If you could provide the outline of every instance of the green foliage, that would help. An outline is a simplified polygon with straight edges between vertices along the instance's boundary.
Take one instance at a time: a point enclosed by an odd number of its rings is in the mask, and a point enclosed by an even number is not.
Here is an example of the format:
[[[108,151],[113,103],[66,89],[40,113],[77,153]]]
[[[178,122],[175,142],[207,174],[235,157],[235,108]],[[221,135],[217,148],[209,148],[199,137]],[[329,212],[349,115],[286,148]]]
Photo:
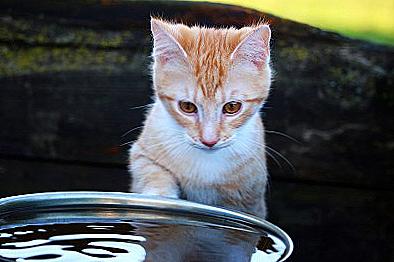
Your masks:
[[[218,0],[213,2],[240,5],[276,15],[285,18],[312,25],[323,29],[340,33],[350,37],[357,38],[390,45],[394,45],[394,21],[393,17],[394,7],[394,0],[378,0],[281,0],[283,1],[271,0],[260,1],[254,0]]]

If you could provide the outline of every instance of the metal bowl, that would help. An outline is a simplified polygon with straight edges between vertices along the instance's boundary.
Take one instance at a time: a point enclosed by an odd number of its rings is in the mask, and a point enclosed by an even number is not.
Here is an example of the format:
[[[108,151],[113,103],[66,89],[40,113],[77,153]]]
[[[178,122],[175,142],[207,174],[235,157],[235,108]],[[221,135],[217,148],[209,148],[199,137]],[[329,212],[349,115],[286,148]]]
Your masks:
[[[9,229],[30,225],[95,222],[96,223],[135,221],[153,221],[159,224],[176,224],[209,227],[215,226],[260,234],[268,234],[281,240],[286,247],[283,253],[278,261],[285,261],[293,251],[293,244],[289,236],[282,230],[276,226],[266,221],[244,213],[182,200],[165,198],[128,193],[98,192],[56,192],[54,193],[40,193],[17,196],[0,199],[0,230]]]

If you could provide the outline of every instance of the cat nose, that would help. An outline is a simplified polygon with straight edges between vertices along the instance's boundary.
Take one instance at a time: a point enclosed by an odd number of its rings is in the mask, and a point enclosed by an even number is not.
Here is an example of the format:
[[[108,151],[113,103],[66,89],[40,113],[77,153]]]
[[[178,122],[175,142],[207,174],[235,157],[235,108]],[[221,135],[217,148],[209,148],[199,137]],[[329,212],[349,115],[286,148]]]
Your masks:
[[[208,147],[210,147],[210,148],[214,146],[219,140],[220,139],[210,140],[205,140],[201,139],[201,141],[200,139],[201,143]]]

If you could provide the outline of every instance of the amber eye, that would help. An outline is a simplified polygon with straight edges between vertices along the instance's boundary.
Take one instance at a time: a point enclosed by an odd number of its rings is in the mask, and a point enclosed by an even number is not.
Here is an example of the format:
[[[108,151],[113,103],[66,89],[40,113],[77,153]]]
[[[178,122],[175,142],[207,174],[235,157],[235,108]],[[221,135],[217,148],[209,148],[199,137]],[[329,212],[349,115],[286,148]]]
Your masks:
[[[184,101],[180,101],[179,104],[180,109],[184,112],[188,114],[196,113],[197,111],[197,106],[194,104],[190,102]]]
[[[235,114],[241,109],[241,105],[242,105],[240,102],[233,101],[226,103],[223,107],[223,113],[228,114],[230,115]]]

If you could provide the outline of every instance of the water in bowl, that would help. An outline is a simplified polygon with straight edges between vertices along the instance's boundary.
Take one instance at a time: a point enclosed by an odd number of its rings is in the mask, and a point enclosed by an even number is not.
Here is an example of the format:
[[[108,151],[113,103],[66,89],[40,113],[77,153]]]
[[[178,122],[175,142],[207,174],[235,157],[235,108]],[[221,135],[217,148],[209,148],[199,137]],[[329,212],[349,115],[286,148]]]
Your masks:
[[[284,261],[292,252],[292,242],[285,232],[268,222],[240,212],[200,204],[187,201],[125,193],[91,192],[57,192],[26,195],[0,199],[0,261],[69,261],[73,262],[84,261],[128,261],[168,262],[203,261],[244,262],[253,261]]]
[[[127,221],[129,222],[105,223],[75,223],[30,225],[0,230],[0,260],[7,261],[138,261],[278,261],[286,247],[278,238],[269,235],[261,236],[255,233],[237,229],[222,228],[218,225],[198,226],[169,224],[165,225],[149,222]]]

